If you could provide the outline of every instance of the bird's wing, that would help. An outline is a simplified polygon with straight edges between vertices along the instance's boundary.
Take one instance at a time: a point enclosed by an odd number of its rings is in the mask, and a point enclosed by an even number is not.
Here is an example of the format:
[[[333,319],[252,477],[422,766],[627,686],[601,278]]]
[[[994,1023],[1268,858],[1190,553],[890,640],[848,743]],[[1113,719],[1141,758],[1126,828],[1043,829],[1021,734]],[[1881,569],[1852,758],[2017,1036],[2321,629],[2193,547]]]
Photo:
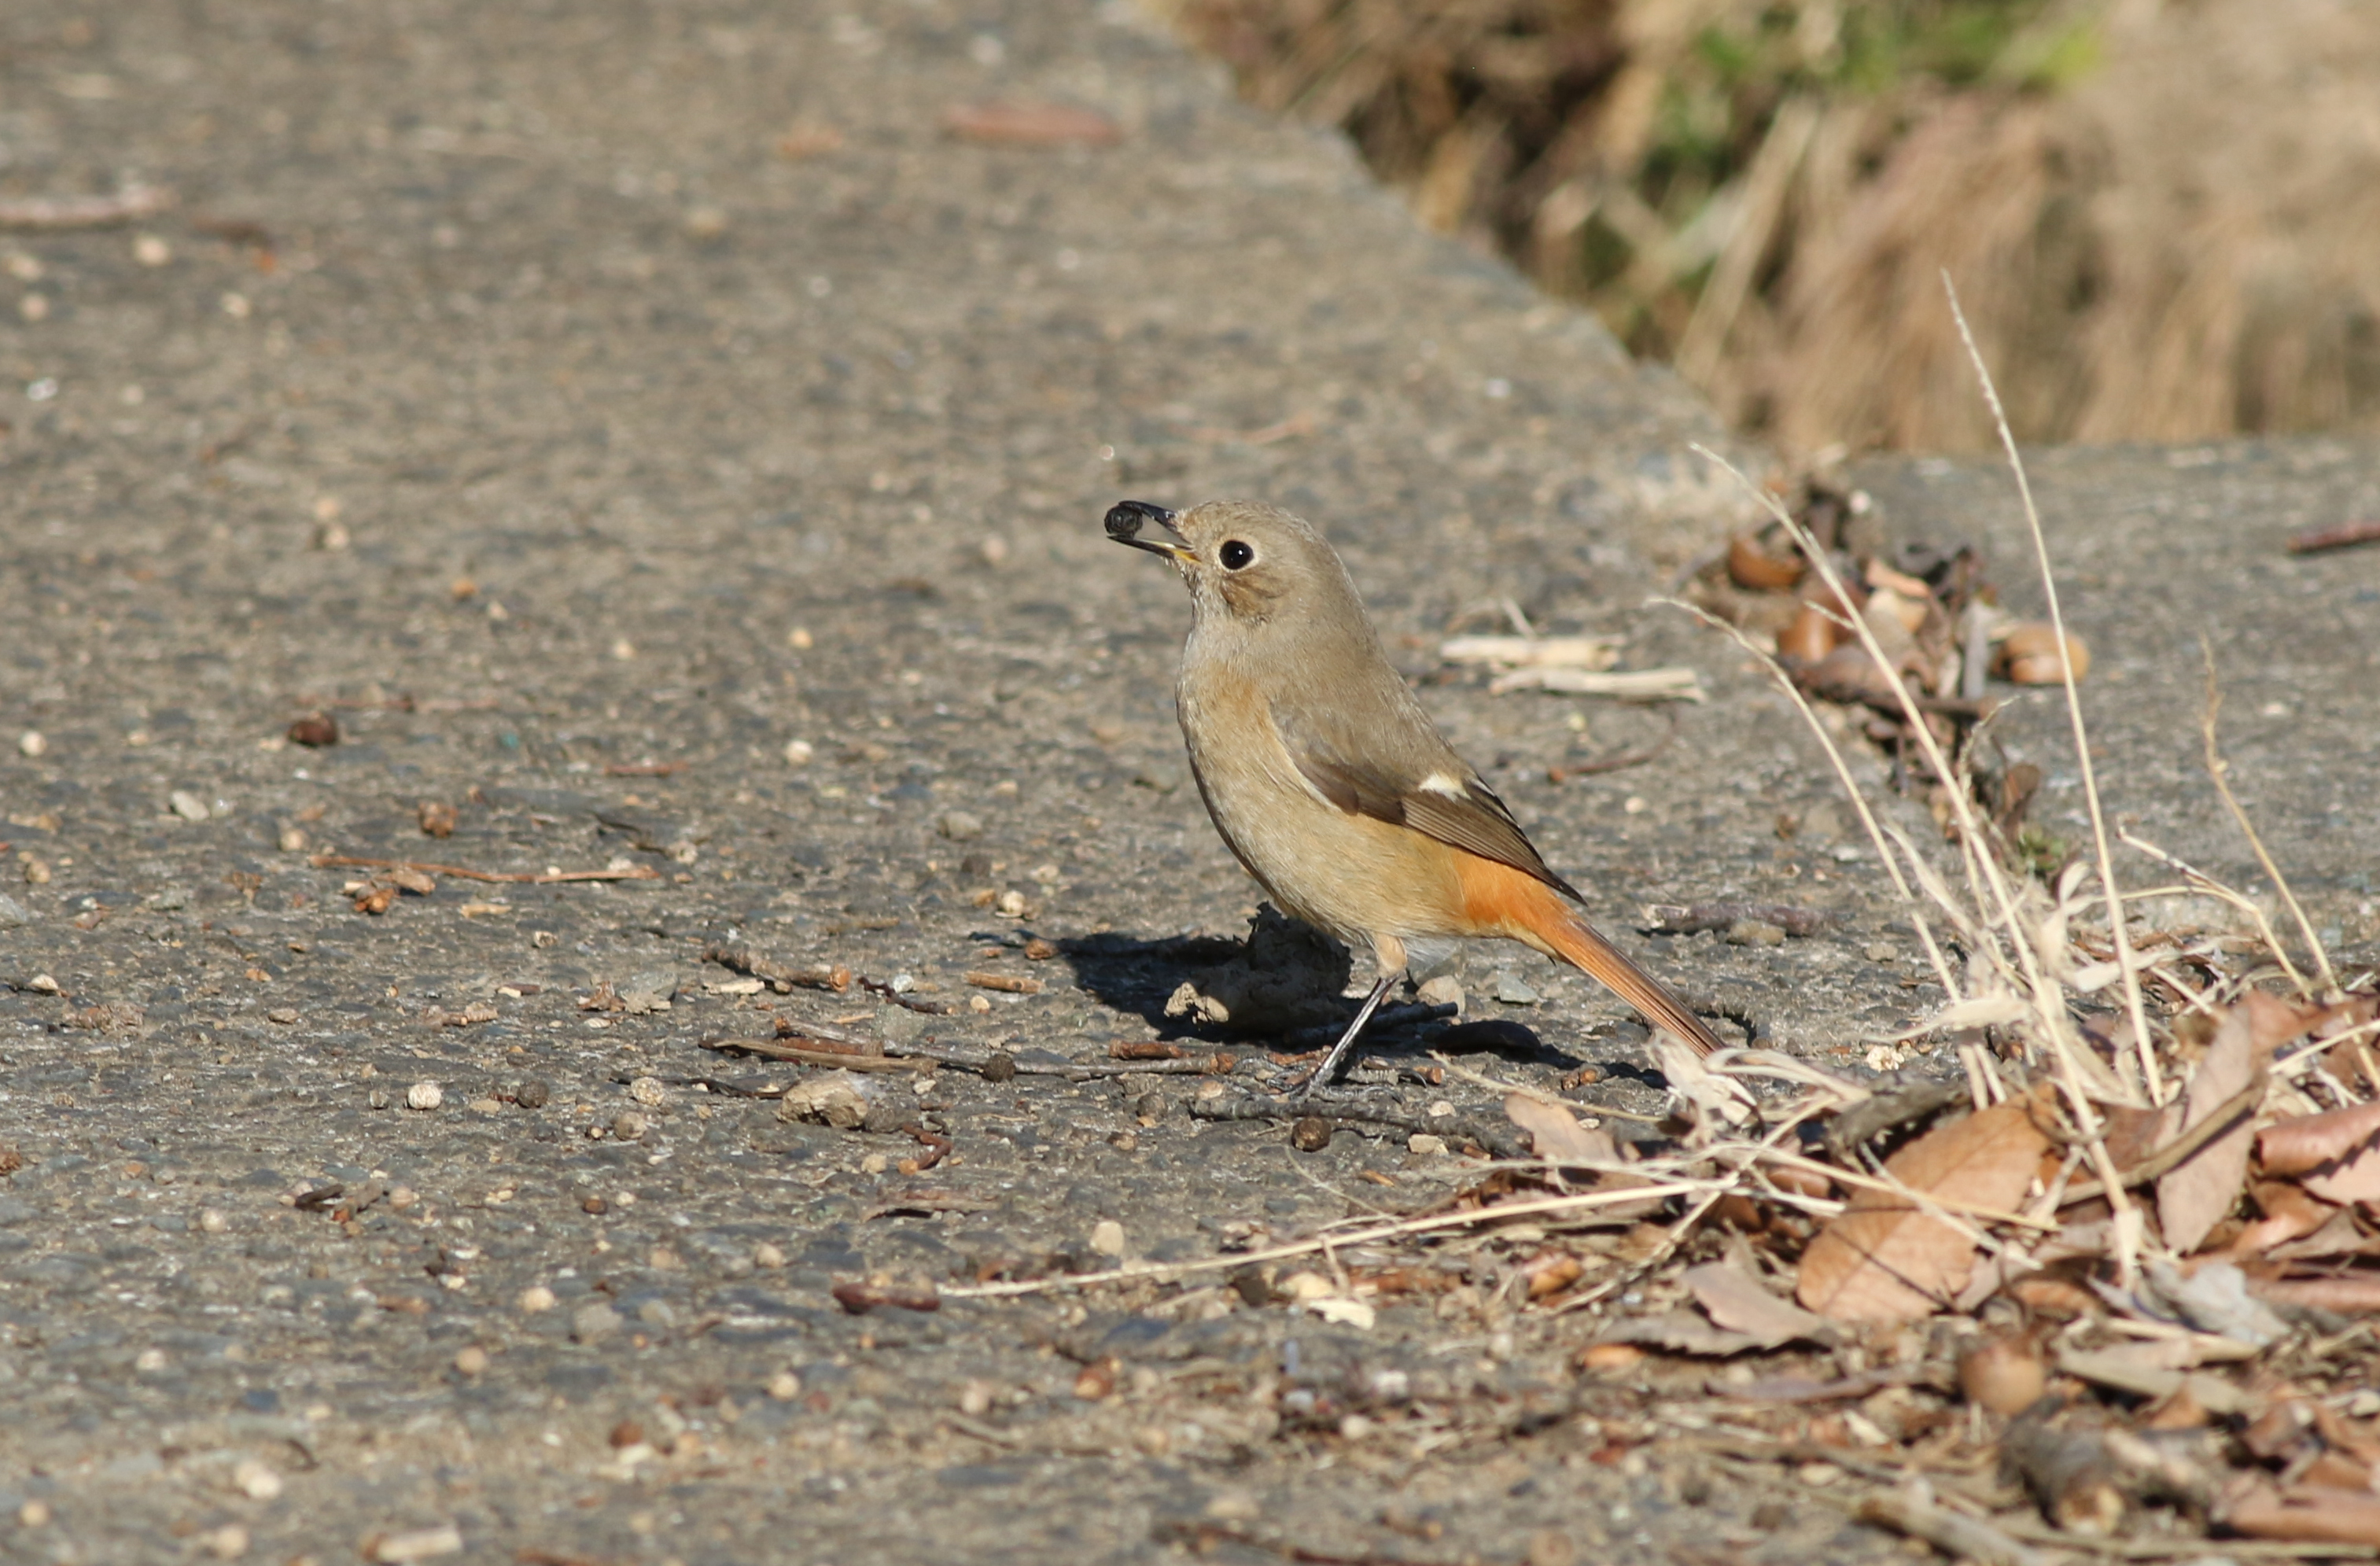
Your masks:
[[[1360,726],[1361,714],[1330,714],[1318,719],[1277,702],[1270,710],[1277,731],[1298,771],[1324,798],[1340,809],[1414,830],[1451,845],[1516,868],[1575,898],[1576,892],[1548,868],[1502,801],[1418,714],[1400,710],[1373,714],[1374,724]]]

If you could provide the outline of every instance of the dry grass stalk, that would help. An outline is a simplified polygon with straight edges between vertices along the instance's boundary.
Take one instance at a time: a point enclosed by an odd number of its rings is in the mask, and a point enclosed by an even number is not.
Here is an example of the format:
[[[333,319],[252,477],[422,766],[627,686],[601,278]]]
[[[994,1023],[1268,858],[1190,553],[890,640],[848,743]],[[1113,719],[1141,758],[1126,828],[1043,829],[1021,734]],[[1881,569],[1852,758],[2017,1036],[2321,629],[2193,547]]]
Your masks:
[[[2094,838],[2097,870],[2107,904],[2111,935],[2143,1077],[2152,1103],[2164,1103],[2166,1096],[2156,1064],[2138,980],[2131,966],[2131,950],[2122,897],[2115,874],[2105,817],[2076,684],[2076,671],[2070,659],[2058,660],[2061,682]],[[1992,374],[1977,346],[1951,280],[1946,272],[1942,279],[1951,312],[1987,404],[2008,463],[2016,481],[2039,570],[2052,626],[2059,645],[2067,643],[2067,631],[2044,531],[2028,477]]]

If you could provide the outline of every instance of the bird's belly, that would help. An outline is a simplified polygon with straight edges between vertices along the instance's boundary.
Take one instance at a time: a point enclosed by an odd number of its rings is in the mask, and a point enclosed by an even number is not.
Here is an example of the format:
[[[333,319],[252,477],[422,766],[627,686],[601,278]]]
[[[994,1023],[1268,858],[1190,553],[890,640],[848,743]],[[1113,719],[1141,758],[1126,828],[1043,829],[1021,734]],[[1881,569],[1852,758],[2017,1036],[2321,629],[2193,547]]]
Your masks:
[[[1195,705],[1183,706],[1191,764],[1209,816],[1226,844],[1285,912],[1360,948],[1384,936],[1407,937],[1463,934],[1460,881],[1451,866],[1456,851],[1410,829],[1342,810],[1307,785],[1267,722],[1237,744],[1215,744]]]

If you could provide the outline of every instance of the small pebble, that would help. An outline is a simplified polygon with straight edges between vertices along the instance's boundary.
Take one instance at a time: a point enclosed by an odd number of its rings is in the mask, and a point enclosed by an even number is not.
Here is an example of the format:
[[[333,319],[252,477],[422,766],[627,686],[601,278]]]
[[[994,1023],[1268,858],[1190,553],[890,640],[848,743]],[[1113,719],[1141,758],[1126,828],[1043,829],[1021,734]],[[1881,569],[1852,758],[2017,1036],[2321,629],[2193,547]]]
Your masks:
[[[985,827],[979,817],[963,810],[951,810],[942,814],[936,824],[941,836],[952,841],[967,841],[980,836]]]
[[[594,1215],[601,1215],[608,1211],[608,1204],[602,1196],[591,1195],[582,1199],[581,1206],[582,1211]]]
[[[294,720],[285,732],[285,737],[289,743],[311,748],[320,748],[336,745],[341,737],[339,727],[334,717],[319,712]]]
[[[765,1269],[779,1269],[787,1266],[787,1258],[783,1251],[773,1243],[762,1242],[755,1247],[752,1258],[756,1267]]]
[[[201,1209],[198,1219],[199,1227],[203,1233],[222,1233],[227,1232],[230,1226],[228,1217],[221,1208],[209,1208]]]
[[[1723,938],[1727,944],[1742,946],[1781,946],[1787,939],[1786,929],[1775,924],[1756,919],[1738,919],[1730,926]]]
[[[237,1524],[225,1524],[200,1536],[206,1549],[218,1560],[237,1560],[248,1551],[252,1540],[248,1529]]]
[[[596,1341],[618,1332],[625,1323],[622,1315],[609,1305],[598,1303],[580,1307],[572,1316],[572,1335],[574,1340],[583,1343]]]
[[[1183,780],[1180,772],[1172,767],[1161,764],[1150,764],[1138,770],[1133,780],[1135,784],[1161,795],[1170,794],[1180,788]]]
[[[39,730],[28,730],[21,734],[18,742],[18,750],[27,758],[38,758],[44,754],[47,748],[47,739]]]
[[[1433,1006],[1451,1005],[1457,1017],[1461,1017],[1465,1002],[1465,994],[1459,980],[1450,974],[1443,974],[1427,980],[1416,989],[1416,999],[1422,1003]]]
[[[192,821],[203,821],[209,819],[212,813],[206,802],[196,795],[187,790],[175,790],[169,794],[169,803],[172,812],[182,819]]]
[[[961,1391],[958,1405],[962,1413],[971,1417],[979,1418],[989,1412],[992,1402],[994,1390],[990,1384],[979,1378],[974,1378],[965,1383]]]
[[[790,1402],[801,1395],[802,1383],[798,1376],[790,1371],[781,1371],[771,1378],[767,1386],[768,1396],[778,1402]]]
[[[237,1463],[233,1469],[232,1478],[235,1487],[252,1499],[270,1500],[276,1499],[283,1493],[285,1483],[281,1475],[262,1461],[249,1457]]]
[[[650,1107],[658,1106],[665,1100],[667,1094],[666,1086],[657,1079],[650,1076],[640,1076],[632,1081],[628,1088],[629,1096],[638,1103]]]
[[[1577,1559],[1577,1551],[1571,1538],[1560,1531],[1546,1528],[1532,1535],[1527,1544],[1524,1559],[1526,1566],[1572,1566]]]
[[[1322,1117],[1310,1115],[1300,1118],[1293,1125],[1290,1134],[1291,1146],[1301,1151],[1315,1152],[1329,1147],[1333,1135],[1333,1128],[1330,1123]]]
[[[1001,892],[996,899],[995,907],[1002,916],[1009,917],[1018,917],[1024,916],[1027,907],[1026,898],[1020,892],[1011,890]]]
[[[1096,1254],[1121,1258],[1125,1249],[1125,1234],[1121,1223],[1113,1220],[1101,1220],[1094,1225],[1089,1237],[1089,1247]]]
[[[310,840],[305,831],[301,828],[294,827],[284,828],[278,834],[277,844],[281,852],[297,853],[304,851],[309,845]]]
[[[1897,954],[1895,947],[1888,942],[1879,941],[1871,943],[1865,947],[1864,954],[1868,961],[1881,964],[1892,961]]]
[[[424,1111],[437,1109],[443,1103],[443,1094],[440,1085],[432,1081],[422,1081],[412,1085],[406,1090],[406,1101],[408,1108]]]
[[[557,1304],[557,1298],[551,1289],[543,1285],[533,1285],[522,1291],[517,1299],[518,1308],[525,1313],[537,1314],[552,1309]]]
[[[464,1548],[459,1530],[453,1523],[378,1536],[367,1542],[364,1552],[366,1558],[385,1566],[427,1560],[459,1553]]]
[[[268,1021],[279,1025],[294,1025],[299,1021],[299,1013],[293,1008],[283,1007],[270,1010],[266,1014]]]
[[[640,1140],[646,1134],[649,1123],[645,1116],[634,1111],[624,1111],[612,1122],[610,1129],[612,1136],[616,1140],[629,1142]]]
[[[455,1354],[454,1364],[455,1370],[463,1376],[476,1378],[483,1374],[489,1366],[490,1358],[484,1348],[475,1345],[468,1345]]]
[[[35,1499],[24,1501],[18,1510],[18,1521],[22,1527],[32,1528],[45,1526],[53,1518],[52,1509],[46,1501]]]
[[[61,987],[52,975],[42,972],[26,982],[26,989],[36,993],[54,995],[61,993]]]
[[[783,753],[787,765],[796,768],[807,767],[816,756],[814,747],[808,742],[797,739],[788,742],[783,747]]]
[[[1492,995],[1500,1003],[1515,1005],[1534,1005],[1540,1000],[1539,992],[1514,973],[1504,972],[1495,976],[1492,985]]]
[[[1412,1154],[1423,1156],[1439,1156],[1447,1153],[1447,1144],[1443,1138],[1435,1135],[1424,1133],[1414,1133],[1408,1138],[1408,1149]]]
[[[143,266],[154,268],[169,264],[173,258],[172,248],[166,240],[153,234],[143,234],[137,237],[134,243],[134,255],[137,261]]]

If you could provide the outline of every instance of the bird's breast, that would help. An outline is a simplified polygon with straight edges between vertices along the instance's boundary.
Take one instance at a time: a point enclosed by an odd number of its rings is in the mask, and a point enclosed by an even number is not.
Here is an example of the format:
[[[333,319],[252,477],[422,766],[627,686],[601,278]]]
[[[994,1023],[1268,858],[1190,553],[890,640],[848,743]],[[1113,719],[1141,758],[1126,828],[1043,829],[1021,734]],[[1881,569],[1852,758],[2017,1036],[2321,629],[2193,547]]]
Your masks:
[[[1275,725],[1262,680],[1215,661],[1187,660],[1177,692],[1178,710],[1194,773],[1208,813],[1227,846],[1285,911],[1354,944],[1386,935],[1451,933],[1459,927],[1462,896],[1452,860],[1459,852],[1408,829],[1341,809],[1324,797],[1302,773]]]

